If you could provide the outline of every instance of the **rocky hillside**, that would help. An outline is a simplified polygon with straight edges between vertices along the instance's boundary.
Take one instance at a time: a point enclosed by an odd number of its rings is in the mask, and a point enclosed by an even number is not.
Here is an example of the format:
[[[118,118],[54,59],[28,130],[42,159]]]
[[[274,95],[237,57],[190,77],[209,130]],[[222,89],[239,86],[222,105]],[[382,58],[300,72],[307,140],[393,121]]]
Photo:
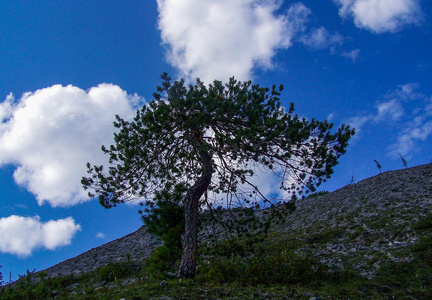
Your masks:
[[[287,223],[275,229],[299,245],[297,252],[306,251],[312,254],[335,271],[346,268],[348,266],[357,270],[366,278],[373,278],[383,261],[409,261],[413,258],[407,248],[420,238],[411,225],[430,214],[432,206],[432,164],[406,169],[386,172],[324,195],[309,197],[298,202],[296,211],[288,217]],[[135,232],[70,259],[45,270],[51,276],[86,273],[111,262],[126,261],[139,261],[149,256],[154,248],[160,245],[160,241],[146,232],[144,226]]]
[[[294,239],[299,239],[305,244],[297,251],[310,251],[322,262],[336,270],[351,266],[367,278],[373,278],[379,268],[381,263],[409,261],[413,259],[409,247],[421,237],[411,226],[432,213],[432,163],[407,169],[386,172],[347,186],[326,195],[308,198],[303,201],[298,202],[297,209],[289,218],[288,224],[282,230]]]
[[[155,237],[146,232],[144,225],[136,231],[123,237],[88,251],[80,255],[62,262],[45,270],[50,277],[64,276],[72,274],[76,275],[90,272],[111,262],[129,261],[134,262],[140,261],[150,256],[154,248],[161,245],[161,242]]]

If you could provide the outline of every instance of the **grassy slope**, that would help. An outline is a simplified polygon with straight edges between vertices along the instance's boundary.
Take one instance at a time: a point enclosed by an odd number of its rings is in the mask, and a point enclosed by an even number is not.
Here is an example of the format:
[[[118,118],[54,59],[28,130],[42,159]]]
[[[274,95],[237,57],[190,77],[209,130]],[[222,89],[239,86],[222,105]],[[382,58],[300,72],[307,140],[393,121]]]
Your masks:
[[[287,218],[287,222],[274,228],[264,241],[254,245],[253,250],[242,256],[224,257],[217,248],[202,250],[197,277],[193,280],[175,280],[170,272],[159,272],[157,262],[163,260],[163,253],[141,262],[127,262],[108,265],[94,272],[78,277],[45,278],[43,273],[37,274],[39,283],[35,283],[30,273],[13,288],[5,288],[0,294],[0,299],[47,299],[53,295],[57,299],[249,299],[309,299],[314,296],[331,299],[432,299],[432,215],[430,211],[432,199],[432,165],[418,169],[410,169],[381,175],[323,196],[306,199],[294,214]]]

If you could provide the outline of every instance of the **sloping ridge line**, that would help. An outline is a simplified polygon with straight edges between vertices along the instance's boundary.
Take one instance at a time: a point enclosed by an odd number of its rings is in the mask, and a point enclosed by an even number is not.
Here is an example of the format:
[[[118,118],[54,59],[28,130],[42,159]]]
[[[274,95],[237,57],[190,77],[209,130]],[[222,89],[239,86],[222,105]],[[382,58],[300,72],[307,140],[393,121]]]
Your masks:
[[[127,235],[87,251],[75,257],[71,258],[42,271],[47,272],[48,276],[52,277],[72,275],[77,275],[90,272],[111,262],[129,261],[133,262],[140,261],[150,256],[154,248],[158,247],[162,244],[158,238],[150,234],[145,230],[145,226],[141,226],[138,230]]]
[[[381,206],[388,205],[389,201],[409,198],[418,199],[412,205],[420,206],[429,211],[431,202],[430,197],[432,186],[432,163],[404,169],[384,172],[377,175],[343,187],[330,193],[320,196],[308,198],[298,201],[296,211],[288,217],[288,222],[281,230],[294,230],[307,227],[314,222],[322,222],[330,227],[334,226],[335,217],[361,210],[372,205]],[[125,236],[85,252],[75,257],[62,262],[44,270],[51,277],[73,275],[77,275],[90,272],[111,262],[129,261],[133,262],[140,261],[150,256],[153,250],[162,244],[160,240],[146,231],[145,226],[141,226],[138,230]]]

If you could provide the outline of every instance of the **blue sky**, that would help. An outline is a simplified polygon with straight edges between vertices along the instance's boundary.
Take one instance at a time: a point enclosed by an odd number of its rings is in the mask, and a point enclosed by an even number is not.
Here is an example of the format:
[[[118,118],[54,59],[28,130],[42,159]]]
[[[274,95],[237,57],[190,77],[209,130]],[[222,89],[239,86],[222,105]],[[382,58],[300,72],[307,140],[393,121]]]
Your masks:
[[[102,209],[96,200],[88,199],[80,185],[80,178],[85,175],[85,162],[102,163],[106,161],[99,146],[112,144],[114,114],[119,114],[125,118],[132,116],[135,110],[151,98],[162,72],[166,71],[176,78],[184,77],[189,80],[199,77],[207,83],[215,79],[226,80],[232,76],[242,80],[251,79],[262,85],[283,84],[282,102],[286,105],[294,101],[297,113],[308,118],[327,119],[338,125],[346,123],[356,127],[357,132],[331,179],[321,189],[332,191],[345,185],[378,174],[374,159],[380,162],[384,171],[403,168],[399,152],[411,167],[431,162],[432,126],[432,3],[424,0],[329,0],[317,1],[237,0],[75,1],[3,1],[0,11],[0,240],[0,269],[6,281],[33,269],[40,270],[136,230],[141,224],[136,206],[126,204],[110,210]],[[264,178],[269,190],[273,189],[272,182]]]

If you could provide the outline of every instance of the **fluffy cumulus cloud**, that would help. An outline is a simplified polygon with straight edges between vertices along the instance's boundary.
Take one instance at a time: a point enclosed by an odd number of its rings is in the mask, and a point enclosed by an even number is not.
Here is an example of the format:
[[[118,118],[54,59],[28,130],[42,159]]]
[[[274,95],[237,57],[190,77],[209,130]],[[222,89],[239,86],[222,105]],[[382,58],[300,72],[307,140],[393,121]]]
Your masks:
[[[425,95],[419,91],[419,85],[412,83],[398,86],[396,90],[390,92],[384,96],[382,101],[378,102],[375,107],[375,111],[368,114],[355,116],[348,121],[358,132],[371,125],[389,124],[396,130],[397,135],[391,143],[389,147],[389,155],[395,158],[399,157],[399,153],[403,155],[409,156],[416,152],[419,142],[425,141],[432,136],[432,97]]]
[[[53,206],[66,206],[73,205],[88,199],[80,183],[81,177],[86,175],[86,161],[98,164],[103,164],[106,160],[100,149],[100,145],[112,145],[114,128],[112,124],[116,113],[125,118],[132,116],[134,112],[133,104],[141,100],[136,96],[131,96],[117,86],[109,84],[101,84],[86,91],[72,85],[64,86],[58,85],[27,93],[17,100],[10,94],[0,105],[0,165],[11,164],[15,165],[14,179],[20,185],[24,187],[35,195],[40,205],[46,201]]]
[[[65,219],[53,220],[45,223],[41,222],[39,217],[34,217],[32,218],[13,215],[5,218],[0,218],[0,251],[6,253],[17,255],[23,257],[30,255],[36,248],[45,248],[50,250],[54,250],[58,247],[69,245],[76,232],[81,230],[80,224],[75,224],[74,219],[70,217]]]
[[[333,0],[339,7],[339,13],[342,18],[353,18],[354,22],[357,27],[366,29],[376,33],[391,32],[395,32],[408,25],[419,25],[423,20],[423,16],[419,2],[419,0]]]
[[[301,3],[293,4],[286,12],[278,13],[283,1],[271,0],[221,0],[217,1],[205,0],[158,0],[159,19],[158,24],[163,42],[167,47],[167,54],[169,62],[180,70],[180,75],[188,79],[199,77],[205,82],[209,82],[215,79],[227,80],[231,75],[241,80],[250,79],[252,70],[257,67],[270,69],[273,65],[272,59],[278,49],[286,49],[292,44],[292,40],[300,32],[304,30],[310,10]]]

